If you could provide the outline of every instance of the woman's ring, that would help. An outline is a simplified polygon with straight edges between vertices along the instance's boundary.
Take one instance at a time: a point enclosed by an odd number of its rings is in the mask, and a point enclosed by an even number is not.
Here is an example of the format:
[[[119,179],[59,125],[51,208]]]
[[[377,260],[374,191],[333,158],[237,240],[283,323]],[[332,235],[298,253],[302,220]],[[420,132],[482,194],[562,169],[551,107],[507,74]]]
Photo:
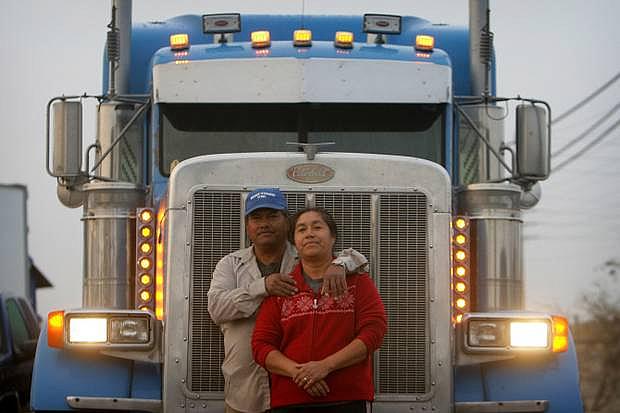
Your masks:
[[[304,377],[303,380],[305,382],[309,381],[308,380],[308,377]]]

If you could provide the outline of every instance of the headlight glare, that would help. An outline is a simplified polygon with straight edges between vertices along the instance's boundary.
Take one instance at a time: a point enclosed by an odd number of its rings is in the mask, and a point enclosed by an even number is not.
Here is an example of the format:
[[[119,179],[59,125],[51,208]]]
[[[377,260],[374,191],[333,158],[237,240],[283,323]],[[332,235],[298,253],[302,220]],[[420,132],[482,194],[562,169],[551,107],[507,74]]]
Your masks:
[[[69,343],[105,343],[107,340],[107,322],[106,318],[77,317],[69,319]]]
[[[513,322],[510,323],[510,346],[518,348],[544,348],[548,347],[549,327],[548,323],[542,321],[534,322]]]

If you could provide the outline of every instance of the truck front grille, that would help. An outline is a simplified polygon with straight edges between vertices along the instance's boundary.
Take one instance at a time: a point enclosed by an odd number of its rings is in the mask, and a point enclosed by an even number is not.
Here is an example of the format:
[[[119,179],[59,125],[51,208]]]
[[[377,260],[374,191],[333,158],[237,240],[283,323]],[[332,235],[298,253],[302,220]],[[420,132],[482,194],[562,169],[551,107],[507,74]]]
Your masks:
[[[371,272],[385,305],[388,316],[388,332],[381,349],[375,357],[375,387],[378,394],[427,394],[429,387],[429,336],[427,294],[428,280],[428,204],[426,196],[420,192],[375,194],[358,192],[333,192],[311,193],[290,192],[286,194],[291,214],[306,206],[320,206],[330,211],[338,224],[339,236],[335,250],[352,247],[370,258]],[[199,190],[193,196],[189,358],[188,369],[190,391],[197,392],[223,392],[224,384],[220,369],[223,358],[223,340],[219,329],[211,320],[207,311],[207,294],[212,272],[221,257],[239,248],[241,244],[243,217],[241,213],[242,197],[240,193]]]
[[[223,340],[219,327],[215,325],[208,314],[207,305],[207,296],[214,267],[222,257],[239,248],[241,227],[241,193],[197,191],[193,198],[194,207],[192,237],[191,286],[190,303],[189,372],[190,388],[194,391],[222,391],[224,387],[224,380],[220,370],[224,352]]]

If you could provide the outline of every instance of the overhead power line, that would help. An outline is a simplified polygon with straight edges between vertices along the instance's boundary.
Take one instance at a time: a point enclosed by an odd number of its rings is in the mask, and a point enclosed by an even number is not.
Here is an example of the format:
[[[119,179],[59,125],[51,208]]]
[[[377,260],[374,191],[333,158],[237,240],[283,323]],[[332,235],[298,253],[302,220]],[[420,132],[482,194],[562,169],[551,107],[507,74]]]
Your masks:
[[[569,164],[582,156],[596,145],[602,141],[617,128],[620,126],[620,119],[589,143],[580,150],[571,156],[560,163],[552,169],[553,172],[557,172]]]
[[[552,123],[557,123],[564,119],[573,113],[580,108],[581,108],[584,103],[586,103],[592,99],[597,96],[609,87],[620,78],[620,71],[617,74],[596,90],[586,97],[569,109],[552,120]]]
[[[564,152],[568,149],[588,136],[591,132],[597,128],[603,123],[620,108],[620,102],[615,105],[615,106],[596,121],[587,129],[567,143],[561,148],[551,154],[552,158]]]

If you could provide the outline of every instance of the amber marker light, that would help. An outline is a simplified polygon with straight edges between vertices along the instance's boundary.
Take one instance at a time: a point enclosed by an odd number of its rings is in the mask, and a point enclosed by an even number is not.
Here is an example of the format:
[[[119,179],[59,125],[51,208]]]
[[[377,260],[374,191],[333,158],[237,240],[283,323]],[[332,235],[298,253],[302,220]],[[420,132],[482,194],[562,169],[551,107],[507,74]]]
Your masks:
[[[149,243],[145,242],[140,245],[140,251],[145,254],[149,254],[152,250],[152,245]]]
[[[462,282],[457,282],[455,286],[455,290],[460,293],[464,292],[466,289],[466,284]]]
[[[467,304],[465,299],[462,298],[458,298],[456,301],[456,306],[460,309],[461,309],[465,308]]]
[[[465,219],[461,218],[457,218],[454,223],[457,228],[461,230],[465,228],[467,226],[467,222]]]
[[[253,48],[260,48],[269,47],[271,44],[270,35],[270,31],[255,31],[251,33],[251,42]]]
[[[62,348],[64,345],[64,311],[53,311],[48,314],[48,320],[47,324],[48,330],[47,334],[48,346],[55,348]]]
[[[553,328],[552,351],[556,353],[559,352],[565,352],[568,350],[569,342],[569,326],[568,321],[566,318],[558,316],[552,316]]]
[[[164,238],[162,232],[163,223],[166,212],[166,203],[162,202],[159,207],[157,214],[156,243],[155,246],[155,261],[156,265],[155,272],[155,315],[158,320],[162,320],[164,317]]]
[[[182,34],[174,34],[170,35],[170,48],[173,50],[181,50],[189,48],[189,35],[185,33],[180,33]]]
[[[463,318],[463,314],[457,314],[455,318],[456,323],[461,323]]]
[[[141,291],[140,296],[141,300],[145,301],[143,302],[147,302],[151,299],[151,295],[148,291],[144,290],[145,291]]]
[[[459,235],[456,235],[455,240],[456,244],[460,245],[464,245],[466,241],[466,239],[465,235],[461,234],[457,234]]]
[[[352,32],[339,31],[335,33],[335,41],[334,43],[336,47],[343,48],[352,48],[353,46],[354,36]]]
[[[153,219],[153,215],[151,211],[149,210],[143,210],[140,214],[140,220],[144,223],[149,223]]]
[[[145,226],[140,229],[140,233],[143,238],[150,238],[152,234],[152,229],[149,227]]]
[[[457,250],[455,253],[455,256],[456,260],[461,261],[465,260],[466,256],[466,255],[465,251],[461,250]]]
[[[148,286],[151,282],[151,276],[147,274],[142,274],[140,278],[140,281],[142,285]]]
[[[304,29],[294,30],[293,37],[293,42],[294,46],[301,47],[306,47],[311,46],[312,42],[312,31]]]
[[[139,260],[139,265],[142,269],[146,270],[150,269],[152,264],[150,259],[148,258],[143,258]]]
[[[434,36],[424,35],[417,35],[416,38],[415,48],[418,50],[425,51],[432,51],[434,48],[434,40],[435,42]]]
[[[457,276],[460,277],[464,277],[466,274],[466,268],[462,266],[457,266],[455,271]]]

